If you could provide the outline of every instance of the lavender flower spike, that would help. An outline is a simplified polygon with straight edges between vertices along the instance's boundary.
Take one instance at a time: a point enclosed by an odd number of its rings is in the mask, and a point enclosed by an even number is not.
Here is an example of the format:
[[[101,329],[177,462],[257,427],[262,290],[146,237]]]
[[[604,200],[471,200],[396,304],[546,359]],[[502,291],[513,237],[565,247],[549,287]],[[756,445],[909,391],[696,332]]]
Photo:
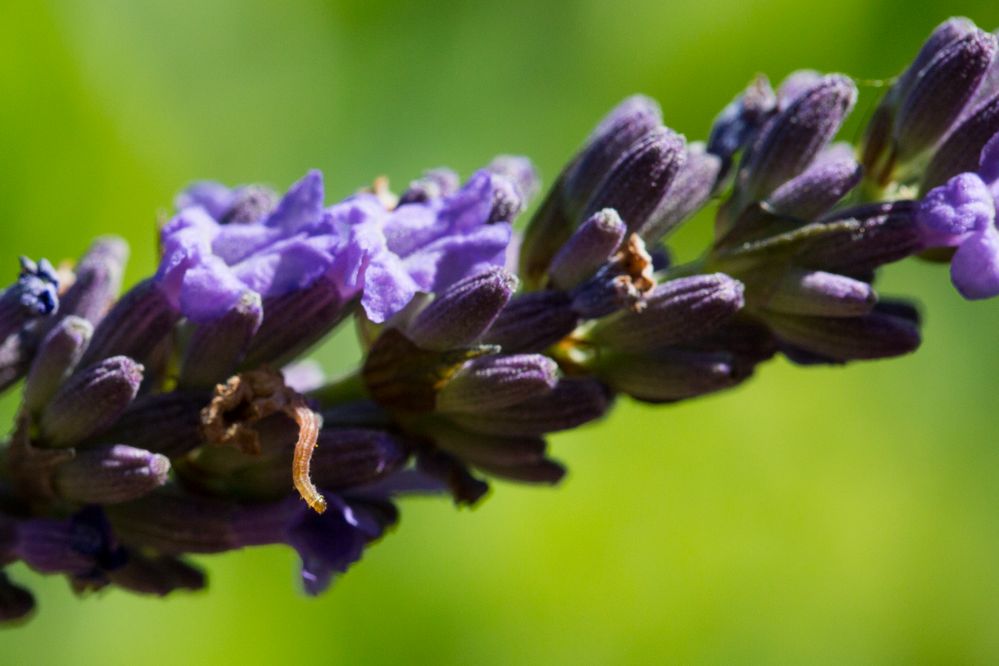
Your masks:
[[[979,173],[962,173],[952,178],[945,184],[930,191],[922,201],[917,219],[926,233],[928,247],[958,247],[951,263],[951,274],[954,285],[965,298],[974,300],[999,296],[999,229],[997,225],[997,207],[999,200],[999,133],[982,150]]]

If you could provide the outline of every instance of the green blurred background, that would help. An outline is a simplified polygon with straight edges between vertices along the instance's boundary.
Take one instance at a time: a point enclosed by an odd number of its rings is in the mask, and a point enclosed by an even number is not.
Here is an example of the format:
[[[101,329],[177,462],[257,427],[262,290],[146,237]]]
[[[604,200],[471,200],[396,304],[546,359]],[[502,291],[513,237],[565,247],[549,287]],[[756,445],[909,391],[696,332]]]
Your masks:
[[[881,291],[916,296],[926,308],[925,347],[913,357],[840,369],[799,369],[774,361],[738,391],[659,410],[623,402],[607,421],[554,439],[555,453],[572,467],[561,489],[527,489],[501,484],[478,509],[457,511],[443,500],[407,500],[401,526],[320,599],[306,599],[296,584],[296,557],[288,549],[266,548],[199,560],[211,574],[208,592],[159,600],[112,592],[77,600],[62,580],[41,578],[17,566],[14,576],[38,591],[40,610],[28,626],[0,632],[0,664],[314,663],[383,664],[665,663],[999,663],[999,391],[999,303],[962,303],[941,267],[911,262],[886,271]],[[130,283],[153,269],[154,220],[187,181],[197,178],[287,185],[313,166],[325,170],[329,199],[339,198],[384,172],[400,187],[426,167],[448,164],[466,174],[501,151],[529,154],[548,182],[605,110],[626,95],[640,90],[661,100],[668,124],[694,138],[705,136],[714,113],[759,70],[777,79],[798,66],[842,71],[868,80],[900,71],[932,27],[950,14],[967,14],[989,30],[999,25],[995,0],[973,2],[733,0],[610,2],[516,0],[488,3],[118,0],[46,2],[2,0],[0,15],[0,240],[3,283],[15,274],[15,255],[75,257],[96,233],[122,233],[134,246]],[[341,335],[317,354],[333,370],[354,361],[350,337]],[[692,255],[708,235],[702,218],[679,237],[680,254]],[[877,91],[867,86],[855,115],[865,116]],[[15,406],[9,395],[0,406],[5,423]]]

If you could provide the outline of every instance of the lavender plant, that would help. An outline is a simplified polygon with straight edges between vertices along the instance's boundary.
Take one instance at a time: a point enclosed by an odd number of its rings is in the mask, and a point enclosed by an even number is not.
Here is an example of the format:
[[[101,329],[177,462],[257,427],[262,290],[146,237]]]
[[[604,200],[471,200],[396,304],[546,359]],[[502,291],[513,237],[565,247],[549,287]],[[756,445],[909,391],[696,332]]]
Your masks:
[[[463,182],[449,169],[431,170],[396,197],[383,182],[327,207],[321,174],[313,170],[281,196],[262,186],[191,185],[176,200],[176,215],[160,228],[161,261],[157,273],[118,296],[128,249],[118,238],[99,238],[71,269],[22,259],[19,279],[0,295],[0,388],[23,382],[20,413],[0,453],[0,564],[22,561],[40,573],[62,574],[81,592],[112,585],[154,596],[205,586],[204,574],[184,557],[264,544],[287,544],[299,552],[304,590],[317,595],[398,522],[397,499],[412,493],[449,493],[457,504],[475,504],[488,491],[487,478],[554,485],[565,469],[547,455],[545,436],[599,419],[619,394],[651,403],[674,402],[736,386],[777,353],[802,366],[885,358],[913,352],[920,343],[918,310],[911,302],[879,296],[873,285],[879,267],[914,255],[950,263],[955,288],[969,300],[999,295],[999,62],[996,38],[966,19],[952,19],[939,26],[884,95],[859,146],[832,142],[857,99],[857,85],[846,75],[796,71],[775,89],[759,76],[717,116],[706,142],[690,143],[664,125],[656,102],[636,95],[612,110],[554,181],[519,240],[511,225],[540,187],[527,159],[501,156]],[[356,373],[330,381],[300,357],[346,319],[355,321],[365,354]],[[671,264],[663,239],[710,202],[717,202],[712,245],[692,263]],[[0,572],[0,620],[18,620],[34,610],[33,596]]]

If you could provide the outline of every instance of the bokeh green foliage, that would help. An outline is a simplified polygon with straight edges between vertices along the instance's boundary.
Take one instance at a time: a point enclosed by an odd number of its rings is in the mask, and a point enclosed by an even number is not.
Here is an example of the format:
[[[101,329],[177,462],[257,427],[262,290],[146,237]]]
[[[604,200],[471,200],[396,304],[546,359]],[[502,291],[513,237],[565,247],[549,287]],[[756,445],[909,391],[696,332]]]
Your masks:
[[[739,390],[673,407],[652,408],[623,402],[607,421],[554,439],[554,451],[572,470],[558,490],[496,485],[492,497],[474,511],[456,511],[443,500],[405,501],[402,525],[323,597],[307,600],[295,585],[295,556],[287,549],[267,548],[200,560],[212,576],[208,592],[159,600],[112,592],[76,600],[64,582],[14,570],[39,593],[40,612],[26,627],[0,632],[0,664],[314,663],[994,663],[999,660],[999,303],[964,303],[955,294],[942,267],[912,261],[885,271],[881,292],[915,296],[926,310],[925,347],[914,357],[841,369],[800,369],[775,361]],[[195,177],[286,186],[312,166],[324,169],[331,201],[385,173],[400,187],[426,167],[448,164],[466,174],[499,151],[529,154],[548,182],[600,116],[623,96],[640,90],[662,101],[667,123],[692,138],[704,137],[714,114],[759,70],[776,80],[794,68],[813,67],[877,81],[900,70],[934,24],[951,14],[968,14],[984,27],[999,26],[999,6],[992,0],[961,2],[845,0],[839,3],[727,0],[621,2],[509,0],[502,2],[308,2],[156,0],[3,1],[0,23],[0,243],[4,283],[16,273],[15,255],[73,257],[100,232],[123,234],[134,247],[129,283],[154,268],[154,224],[178,188]],[[347,331],[317,353],[328,368],[347,368],[356,352]],[[677,238],[679,254],[693,256],[708,238],[709,219],[702,215]],[[855,136],[878,91],[868,83],[846,135]],[[7,423],[16,402],[8,395],[0,410]]]

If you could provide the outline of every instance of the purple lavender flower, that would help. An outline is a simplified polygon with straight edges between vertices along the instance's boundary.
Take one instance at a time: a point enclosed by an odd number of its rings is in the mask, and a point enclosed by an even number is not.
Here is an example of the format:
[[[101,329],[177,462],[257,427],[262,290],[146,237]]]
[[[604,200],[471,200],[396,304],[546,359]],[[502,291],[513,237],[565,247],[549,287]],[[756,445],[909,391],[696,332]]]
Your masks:
[[[977,173],[968,172],[959,174],[942,185],[931,190],[924,198],[920,206],[918,219],[925,233],[927,247],[957,247],[951,262],[951,274],[954,285],[965,298],[973,300],[999,296],[999,230],[997,226],[997,207],[999,203],[999,133],[987,143],[980,156],[980,166]]]
[[[215,184],[199,183],[178,199],[182,209],[161,231],[164,256],[156,278],[177,309],[194,322],[207,322],[224,315],[249,290],[265,299],[302,291],[324,276],[335,285],[344,304],[359,296],[368,318],[381,323],[404,307],[418,291],[435,291],[487,266],[502,265],[511,235],[510,220],[523,206],[519,186],[505,176],[486,170],[478,171],[457,192],[422,197],[389,210],[378,195],[363,192],[329,208],[324,208],[322,174],[314,170],[294,185],[272,210],[262,204],[252,209],[259,213],[234,215],[231,208],[246,196],[247,187],[229,191]]]

